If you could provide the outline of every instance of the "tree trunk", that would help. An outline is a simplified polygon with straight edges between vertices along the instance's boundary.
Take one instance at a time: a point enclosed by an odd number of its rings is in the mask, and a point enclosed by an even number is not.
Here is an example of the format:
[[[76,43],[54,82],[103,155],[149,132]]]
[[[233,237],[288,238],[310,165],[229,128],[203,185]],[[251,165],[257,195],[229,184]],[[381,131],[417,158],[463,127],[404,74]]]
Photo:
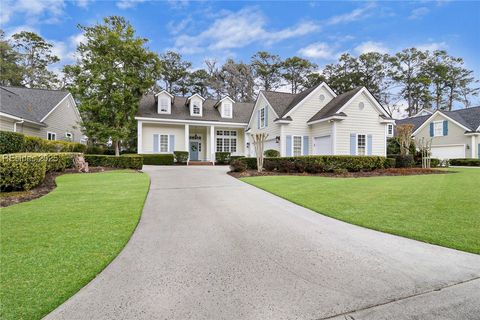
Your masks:
[[[117,141],[114,141],[115,152],[115,156],[120,156],[120,141],[116,140]]]

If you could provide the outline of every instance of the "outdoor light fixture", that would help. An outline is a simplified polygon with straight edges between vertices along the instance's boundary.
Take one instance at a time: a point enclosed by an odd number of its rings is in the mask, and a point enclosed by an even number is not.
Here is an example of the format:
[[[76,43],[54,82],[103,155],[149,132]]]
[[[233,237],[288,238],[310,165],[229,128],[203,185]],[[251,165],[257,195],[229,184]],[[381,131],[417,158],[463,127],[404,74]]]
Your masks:
[[[279,143],[280,141],[280,136],[276,136],[275,140],[276,138],[276,143]]]
[[[247,149],[248,148],[250,147],[250,143],[248,141],[246,144]]]
[[[468,151],[470,148],[470,147],[467,143],[466,148]]]

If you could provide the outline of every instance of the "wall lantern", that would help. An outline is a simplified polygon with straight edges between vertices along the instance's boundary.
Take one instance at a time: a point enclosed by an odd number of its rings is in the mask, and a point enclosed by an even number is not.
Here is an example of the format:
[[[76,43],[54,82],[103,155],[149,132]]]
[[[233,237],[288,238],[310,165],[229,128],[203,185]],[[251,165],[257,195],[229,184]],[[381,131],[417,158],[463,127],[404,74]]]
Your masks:
[[[276,140],[276,143],[278,143],[280,142],[280,136],[276,136],[275,140],[276,138],[275,142]]]
[[[470,147],[467,143],[466,148],[468,151],[470,148]]]
[[[247,149],[248,148],[250,147],[250,143],[248,141],[246,144]]]

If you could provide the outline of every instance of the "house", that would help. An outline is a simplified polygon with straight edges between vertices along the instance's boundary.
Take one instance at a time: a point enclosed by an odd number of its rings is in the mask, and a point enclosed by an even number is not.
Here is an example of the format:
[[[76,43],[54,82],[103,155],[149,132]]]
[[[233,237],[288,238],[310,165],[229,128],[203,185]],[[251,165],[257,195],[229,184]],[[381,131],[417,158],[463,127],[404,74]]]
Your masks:
[[[80,124],[81,118],[75,102],[71,94],[68,91],[40,89],[33,89],[21,87],[0,86],[0,130],[5,131],[17,132],[50,140],[61,140],[86,143],[86,137],[82,134]]]
[[[137,148],[139,154],[162,153],[171,153],[175,151],[189,151],[189,161],[215,161],[215,152],[229,152],[233,155],[246,155],[246,130],[253,107],[253,103],[245,103],[237,102],[227,96],[219,100],[205,98],[198,94],[187,97],[174,96],[164,90],[154,95],[152,94],[144,96],[140,102],[139,108],[136,118],[138,126],[137,138],[138,142]]]
[[[177,150],[190,151],[190,160],[214,161],[216,152],[229,152],[233,155],[255,156],[255,151],[250,138],[252,134],[264,133],[268,135],[264,150],[275,149],[283,156],[314,155],[386,155],[386,137],[393,134],[394,121],[366,88],[358,88],[337,96],[327,84],[323,83],[297,94],[267,91],[261,91],[255,103],[239,103],[227,96],[219,100],[207,99],[197,94],[187,97],[177,97],[164,90],[154,95],[147,95],[141,100],[136,119],[138,123],[138,153],[170,153]]]
[[[394,121],[379,103],[366,88],[362,87],[337,95],[326,83],[322,83],[298,94],[294,94],[266,91],[260,92],[250,119],[248,134],[264,133],[268,135],[264,150],[271,149],[278,150],[281,156],[324,155],[369,155],[386,156],[386,138],[393,135]],[[250,156],[254,155],[254,148],[249,148]]]
[[[475,107],[450,111],[445,111],[437,110],[431,114],[420,116],[416,116],[400,120],[397,120],[397,125],[404,124],[411,124],[415,127],[412,135],[416,141],[418,145],[422,139],[425,141],[431,141],[432,145],[431,149],[432,157],[442,159],[465,158],[480,158],[480,106]]]

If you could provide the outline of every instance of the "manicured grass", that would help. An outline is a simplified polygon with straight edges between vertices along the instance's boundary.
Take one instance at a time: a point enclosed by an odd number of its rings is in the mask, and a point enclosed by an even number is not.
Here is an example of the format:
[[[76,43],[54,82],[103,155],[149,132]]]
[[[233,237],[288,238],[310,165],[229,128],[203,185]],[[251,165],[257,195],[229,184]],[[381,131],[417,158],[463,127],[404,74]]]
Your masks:
[[[149,187],[148,175],[129,171],[112,171],[103,173],[63,175],[57,178],[57,188],[42,198],[1,209],[1,247],[0,296],[1,304],[0,319],[39,319],[51,311],[75,293],[103,270],[120,251],[128,241],[138,222]]]
[[[430,175],[357,178],[330,178],[306,176],[270,176],[243,178],[242,180],[293,202],[328,216],[354,224],[381,231],[469,252],[480,254],[480,169],[449,169],[458,173]]]

